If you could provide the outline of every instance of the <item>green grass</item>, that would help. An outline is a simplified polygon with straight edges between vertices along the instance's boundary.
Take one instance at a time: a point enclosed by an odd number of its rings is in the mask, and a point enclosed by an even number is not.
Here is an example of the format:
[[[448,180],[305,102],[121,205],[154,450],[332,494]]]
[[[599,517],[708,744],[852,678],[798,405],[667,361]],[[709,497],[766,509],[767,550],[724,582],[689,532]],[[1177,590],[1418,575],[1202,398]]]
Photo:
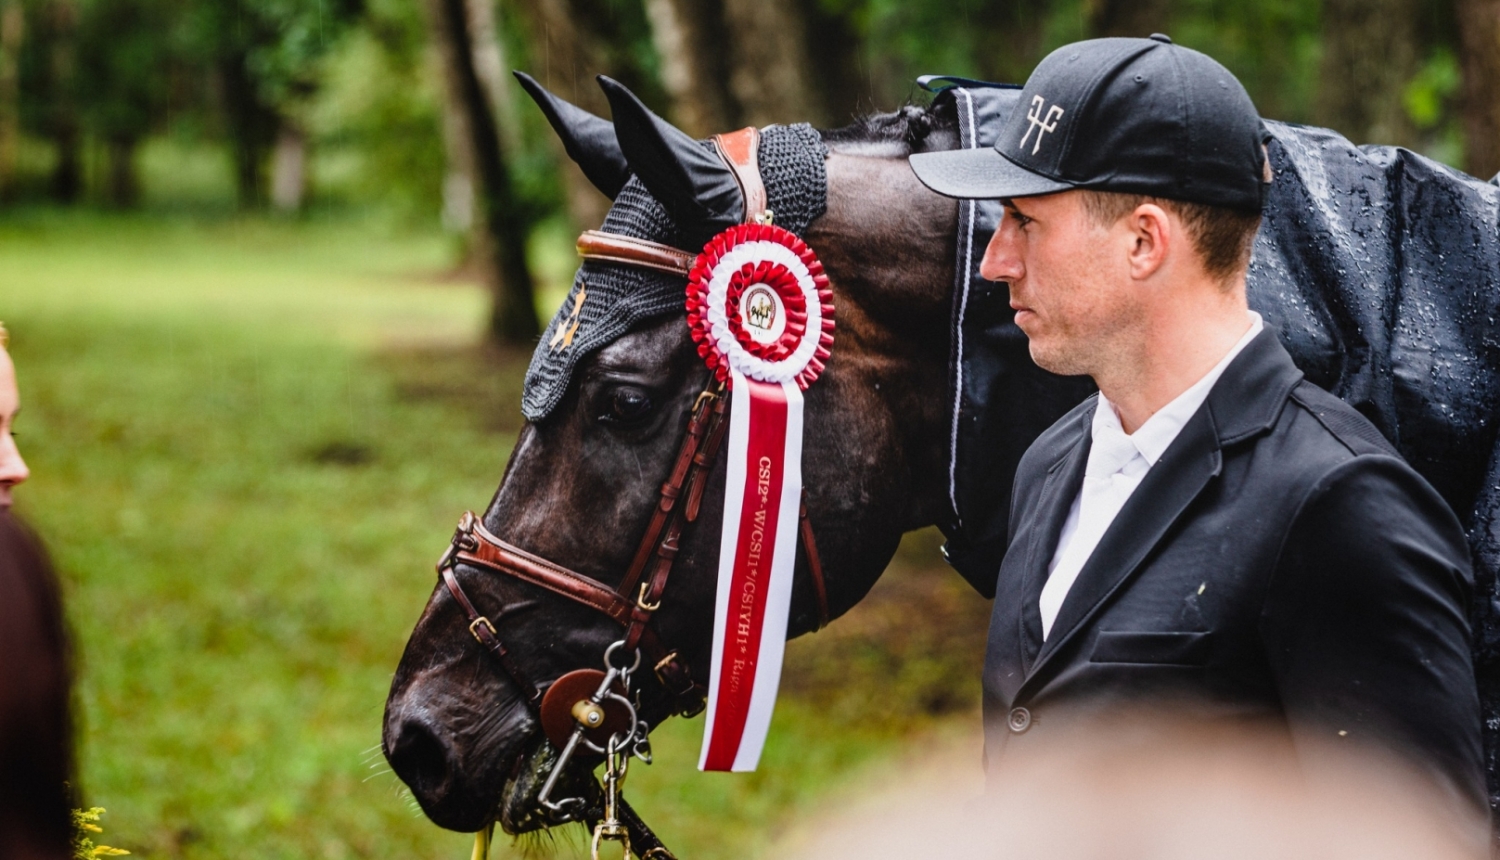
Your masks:
[[[114,219],[40,212],[0,220],[0,316],[9,326],[24,399],[18,439],[35,475],[18,493],[18,510],[46,536],[61,570],[79,655],[80,779],[89,803],[108,807],[105,841],[150,858],[466,858],[471,838],[439,829],[423,819],[377,753],[382,705],[405,638],[434,585],[431,564],[461,510],[484,505],[501,473],[518,425],[519,380],[527,356],[479,348],[484,299],[473,284],[447,276],[447,239],[347,221],[292,224],[244,220]],[[701,721],[668,723],[656,735],[657,765],[633,769],[628,795],[686,860],[766,854],[773,839],[925,732],[973,725],[986,608],[954,576],[935,570],[931,536],[919,535],[865,605],[824,633],[796,642],[789,652],[785,694],[760,771],[749,775],[699,775],[693,770]],[[555,840],[564,856],[582,850],[576,834]],[[503,843],[497,857],[526,850]]]

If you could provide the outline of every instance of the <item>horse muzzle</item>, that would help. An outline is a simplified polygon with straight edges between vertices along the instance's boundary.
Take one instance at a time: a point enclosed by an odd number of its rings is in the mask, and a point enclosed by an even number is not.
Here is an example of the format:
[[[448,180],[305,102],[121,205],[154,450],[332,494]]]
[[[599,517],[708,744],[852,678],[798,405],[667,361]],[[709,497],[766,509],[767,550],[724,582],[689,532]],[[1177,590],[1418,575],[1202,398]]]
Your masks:
[[[439,826],[461,832],[477,832],[500,816],[507,832],[519,832],[504,821],[503,808],[511,805],[509,797],[529,765],[539,765],[537,745],[551,749],[524,702],[517,697],[497,706],[488,699],[450,696],[418,682],[393,695],[386,710],[382,747],[391,768],[408,787],[426,815]],[[526,829],[544,826],[547,822],[539,821]]]

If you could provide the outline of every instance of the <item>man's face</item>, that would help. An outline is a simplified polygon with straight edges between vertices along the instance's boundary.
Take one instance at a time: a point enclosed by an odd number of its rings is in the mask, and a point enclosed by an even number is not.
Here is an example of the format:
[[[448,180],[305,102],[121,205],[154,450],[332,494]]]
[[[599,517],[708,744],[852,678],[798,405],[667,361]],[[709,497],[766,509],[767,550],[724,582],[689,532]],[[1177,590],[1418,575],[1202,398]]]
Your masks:
[[[12,431],[12,425],[19,406],[19,397],[14,367],[7,351],[0,347],[0,510],[8,510],[12,504],[12,487],[25,481],[29,476],[29,471],[17,447]]]
[[[1064,375],[1094,375],[1118,355],[1130,332],[1141,327],[1143,315],[1129,278],[1128,253],[1132,239],[1123,223],[1108,227],[1097,226],[1085,210],[1079,192],[1067,192],[1005,201],[1005,214],[986,251],[980,272],[985,279],[1008,282],[1017,325],[1028,335],[1031,358],[1044,369]]]

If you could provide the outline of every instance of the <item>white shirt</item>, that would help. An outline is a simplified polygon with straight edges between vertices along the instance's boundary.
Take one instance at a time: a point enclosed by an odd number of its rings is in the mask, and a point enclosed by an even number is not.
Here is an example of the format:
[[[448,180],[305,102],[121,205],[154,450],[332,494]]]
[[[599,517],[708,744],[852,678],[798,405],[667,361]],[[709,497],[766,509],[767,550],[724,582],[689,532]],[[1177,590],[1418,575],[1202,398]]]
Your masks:
[[[1210,371],[1143,423],[1134,434],[1125,435],[1115,408],[1101,392],[1092,422],[1092,441],[1082,486],[1063,525],[1039,600],[1044,640],[1050,632],[1067,594],[1081,570],[1128,499],[1191,418],[1196,413],[1227,366],[1264,327],[1260,315],[1252,311],[1250,328]]]

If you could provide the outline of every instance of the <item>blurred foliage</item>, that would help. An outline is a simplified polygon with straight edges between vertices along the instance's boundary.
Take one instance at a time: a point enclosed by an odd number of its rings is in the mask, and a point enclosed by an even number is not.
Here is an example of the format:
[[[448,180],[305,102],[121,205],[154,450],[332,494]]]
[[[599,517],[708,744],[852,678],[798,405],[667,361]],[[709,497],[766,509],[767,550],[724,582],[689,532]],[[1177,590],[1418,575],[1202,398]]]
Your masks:
[[[1175,41],[1201,50],[1228,66],[1247,88],[1263,117],[1316,125],[1313,108],[1320,48],[1321,17],[1318,4],[1291,0],[1266,0],[1249,4],[1234,0],[1182,0],[1170,31]]]
[[[187,152],[209,147],[221,150],[230,181],[209,183],[217,195],[234,188],[241,206],[263,204],[278,131],[292,126],[306,133],[313,204],[385,208],[410,222],[435,223],[442,208],[444,178],[452,169],[444,145],[442,93],[419,3],[401,0],[11,0],[24,4],[28,22],[21,60],[23,142],[16,181],[22,197],[60,196],[63,166],[75,159],[89,198],[107,198],[111,157],[139,170],[141,146],[169,137]],[[922,72],[1019,81],[1048,50],[1091,34],[1102,11],[1119,0],[815,0],[803,11],[819,33],[838,33],[843,43],[814,45],[815,66],[836,55],[846,66],[841,75],[815,76],[808,86],[848,91],[827,97],[826,103],[869,112],[921,97],[911,81]],[[1205,50],[1235,71],[1267,117],[1317,124],[1314,105],[1325,38],[1321,3],[1302,0],[1151,0],[1176,42]],[[1409,0],[1416,17],[1409,30],[1419,62],[1399,99],[1417,136],[1411,143],[1447,161],[1461,159],[1458,95],[1461,85],[1451,0]],[[670,113],[644,0],[575,0],[557,6],[599,22],[587,56],[626,76],[648,102]],[[564,213],[567,197],[558,180],[557,150],[538,114],[512,89],[505,136],[522,144],[509,154],[519,195],[533,224]],[[542,3],[526,0],[494,0],[502,54],[508,67],[546,69],[554,40]],[[170,206],[174,195],[159,192],[143,174],[144,202]],[[204,200],[205,193],[185,193],[183,202]]]
[[[1436,48],[1403,92],[1403,106],[1414,127],[1425,139],[1422,148],[1428,155],[1450,164],[1460,164],[1463,160],[1463,142],[1459,132],[1458,123],[1454,121],[1455,107],[1461,84],[1459,65],[1454,53],[1444,45]]]
[[[350,31],[322,63],[322,87],[308,105],[306,119],[316,153],[324,153],[314,171],[325,192],[350,201],[380,201],[396,208],[405,217],[429,221],[437,215],[446,165],[442,132],[442,109],[434,71],[428,61],[419,8],[407,0],[368,0],[361,26]]]
[[[1419,128],[1428,129],[1435,127],[1443,120],[1447,103],[1457,91],[1460,81],[1458,63],[1452,52],[1441,48],[1428,61],[1408,86],[1403,95],[1404,104],[1409,117]]]
[[[77,25],[72,37],[75,65],[72,74],[58,84],[68,87],[88,128],[103,139],[128,138],[137,140],[153,130],[168,107],[174,74],[186,60],[185,32],[180,23],[186,4],[178,0],[78,0]]]
[[[200,37],[215,54],[242,51],[246,54],[245,64],[258,96],[268,104],[281,107],[304,99],[318,88],[322,75],[319,61],[337,44],[344,31],[362,12],[362,0],[236,0],[232,3],[201,3],[198,8],[207,12],[200,21]]]

